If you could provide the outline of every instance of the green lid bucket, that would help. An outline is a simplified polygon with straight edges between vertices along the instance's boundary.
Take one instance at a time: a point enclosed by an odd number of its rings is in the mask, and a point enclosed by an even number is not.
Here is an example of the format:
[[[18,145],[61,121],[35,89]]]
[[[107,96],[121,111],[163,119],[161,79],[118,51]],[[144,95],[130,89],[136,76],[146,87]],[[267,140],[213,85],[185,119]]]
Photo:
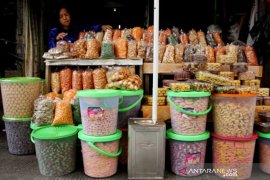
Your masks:
[[[175,140],[182,141],[186,141],[193,142],[207,140],[210,136],[210,134],[207,130],[205,133],[198,135],[192,136],[188,136],[177,134],[176,134],[171,130],[173,129],[171,129],[167,130],[167,134],[166,132],[168,138]]]
[[[116,90],[106,89],[97,89],[93,90],[82,90],[77,92],[77,97],[85,97],[100,98],[111,97],[115,97],[120,96],[120,91]]]
[[[176,97],[192,98],[202,97],[206,97],[211,96],[211,93],[209,92],[200,92],[196,91],[184,92],[180,92],[168,91],[167,94],[167,96]]]
[[[139,104],[140,104],[143,98],[143,95],[144,91],[142,90],[133,91],[121,90],[120,92],[121,96],[120,103],[118,104],[122,104],[123,103],[123,99],[122,98],[130,96],[140,96],[138,100],[137,100],[132,104],[126,107],[119,108],[118,111],[119,112],[124,112],[132,109],[138,105]]]
[[[84,134],[82,129],[78,134],[78,138],[84,141],[97,152],[106,156],[114,158],[114,157],[118,157],[122,152],[122,148],[120,146],[117,153],[110,153],[106,152],[103,150],[98,148],[94,143],[99,142],[109,142],[119,140],[122,136],[122,131],[118,130],[114,134],[106,136],[89,136]]]
[[[10,78],[4,78],[0,80],[1,83],[29,83],[40,82],[41,80],[41,78],[35,77],[12,77]]]
[[[50,125],[36,126],[34,122],[32,120],[30,126],[30,127],[33,131],[34,130],[46,127],[50,127],[52,125]]]
[[[264,133],[257,131],[258,136],[262,138],[265,138],[270,139],[270,133]]]
[[[143,95],[144,91],[142,89],[140,90],[132,91],[124,90],[120,90],[120,92],[121,96],[125,96],[123,97],[128,96],[132,96]]]
[[[20,118],[16,118],[3,116],[2,119],[5,121],[31,121],[32,119],[32,117]]]

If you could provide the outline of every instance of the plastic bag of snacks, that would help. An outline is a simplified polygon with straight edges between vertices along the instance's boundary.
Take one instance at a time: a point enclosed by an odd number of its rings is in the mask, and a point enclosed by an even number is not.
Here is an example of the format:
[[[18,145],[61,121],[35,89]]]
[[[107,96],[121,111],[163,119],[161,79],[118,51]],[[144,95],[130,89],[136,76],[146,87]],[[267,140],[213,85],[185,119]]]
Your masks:
[[[113,42],[119,38],[121,38],[121,30],[120,29],[116,29],[113,34]]]
[[[71,89],[67,91],[63,94],[63,100],[67,100],[68,102],[72,102],[74,99],[76,95],[77,91],[75,89]]]
[[[141,40],[137,42],[137,49],[138,53],[137,58],[144,59],[145,59],[146,55],[146,42],[145,44],[144,40]]]
[[[134,27],[132,31],[132,35],[135,40],[137,41],[141,40],[142,36],[142,29],[139,27]]]
[[[132,36],[132,29],[128,29],[126,28],[122,30],[121,33],[121,38],[126,39],[127,39],[128,36]]]
[[[114,47],[115,53],[116,58],[127,58],[127,45],[128,47],[127,43],[128,44],[126,39],[122,38],[117,39],[114,43]]]
[[[137,41],[133,40],[129,41],[128,42],[128,50],[127,57],[131,59],[133,59],[137,58]]]
[[[62,53],[63,53],[63,49],[58,47],[54,47],[56,48],[52,48],[47,52],[51,55],[58,55]]]
[[[111,80],[112,76],[122,67],[111,66],[113,67],[107,67],[106,78],[107,76],[107,82],[110,83],[112,82],[112,78]]]
[[[98,40],[100,44],[102,43],[104,35],[104,32],[98,32],[98,34],[97,32],[95,36],[96,40]]]
[[[61,90],[62,94],[66,91],[72,88],[72,69],[68,68],[63,68],[65,69],[60,70],[60,76]]]
[[[209,31],[207,31],[206,38],[208,45],[212,46],[213,47],[217,45],[214,39],[213,34]]]
[[[79,70],[73,70],[72,75],[72,89],[78,90],[82,90],[83,89],[82,76],[82,70],[78,69]]]
[[[121,67],[119,70],[114,73],[111,77],[111,81],[114,82],[122,80],[128,78],[130,75],[131,74],[129,68]]]
[[[169,37],[168,35],[168,40],[169,44],[173,45],[174,46],[178,43],[177,39],[174,39],[176,38],[172,35],[170,35]]]
[[[81,31],[80,33],[79,31],[79,35],[78,39],[85,39],[86,33],[85,31]]]
[[[105,42],[112,42],[113,38],[112,40],[113,36],[113,31],[111,29],[107,29],[104,35],[103,40]]]
[[[138,75],[133,75],[128,78],[120,81],[112,82],[108,84],[107,83],[107,88],[112,89],[117,89],[134,90],[139,90],[142,84],[142,81]]]
[[[179,28],[178,28],[174,26],[173,26],[172,30],[172,34],[177,41],[177,43],[179,43],[178,39],[180,35],[179,30]]]
[[[152,43],[148,43],[148,45],[146,47],[146,53],[145,62],[153,62],[153,44]]]
[[[77,125],[81,124],[81,118],[80,107],[79,98],[76,98],[75,96],[74,102],[72,104],[72,111],[74,124]]]
[[[56,103],[55,112],[55,117],[54,117],[52,125],[74,125],[73,121],[72,112],[72,108],[70,102],[66,100],[62,100]]]
[[[112,58],[116,57],[114,55],[114,46],[112,42],[112,40],[111,42],[108,38],[106,41],[105,39],[102,43],[101,54],[101,58]]]
[[[219,32],[215,31],[213,33],[212,31],[213,37],[215,41],[218,46],[223,46],[224,44],[222,40]]]
[[[214,63],[215,61],[215,53],[214,48],[210,46],[206,46],[205,49],[205,53],[207,58],[207,62],[210,63]]]
[[[53,100],[57,99],[61,99],[61,95],[57,93],[53,92],[49,92],[51,93],[47,93],[46,96],[47,97],[51,98]]]
[[[51,86],[52,92],[59,93],[61,89],[60,82],[60,72],[52,72],[51,75]]]
[[[198,44],[198,37],[196,31],[193,29],[189,31],[188,36],[190,44],[194,45]]]
[[[244,54],[245,54],[248,65],[250,65],[257,66],[258,64],[257,56],[256,55],[255,51],[253,47],[249,45],[247,45],[247,46],[243,48]]]
[[[200,31],[197,32],[198,40],[199,40],[199,44],[204,47],[208,46],[207,45],[207,43],[205,37],[205,33],[204,32],[200,30]]]
[[[185,45],[187,45],[189,42],[187,34],[183,32],[183,31],[182,29],[179,37],[180,42]]]
[[[163,58],[162,63],[174,63],[174,46],[169,44],[166,46],[166,48]]]
[[[83,71],[82,74],[83,89],[94,89],[93,74],[93,70],[91,69],[87,69]]]
[[[166,31],[160,31],[159,34],[159,44],[166,45],[167,43],[167,36],[165,32]]]
[[[143,40],[147,43],[153,43],[153,33],[148,31],[145,31],[143,34]]]
[[[196,53],[195,52],[195,51],[192,45],[188,44],[190,45],[186,45],[184,55],[184,62],[191,62],[192,60],[192,54]]]
[[[36,126],[48,125],[52,123],[54,116],[54,103],[52,98],[44,96],[40,96],[35,100],[34,105],[34,111],[32,119]]]
[[[61,40],[59,41],[57,41],[56,46],[57,47],[62,49],[62,52],[69,52],[70,50],[70,45],[67,41]]]
[[[99,58],[100,50],[100,42],[97,40],[92,38],[92,39],[87,40],[87,51],[85,55],[85,58],[94,59]]]
[[[160,44],[159,45],[159,63],[161,63],[166,49],[166,45]]]
[[[73,50],[72,52],[74,57],[79,58],[84,58],[87,50],[87,45],[86,40],[82,39],[75,41],[73,45]]]
[[[95,89],[103,89],[105,88],[107,83],[106,74],[106,69],[102,68],[98,68],[94,70],[93,73],[93,77],[94,85]]]

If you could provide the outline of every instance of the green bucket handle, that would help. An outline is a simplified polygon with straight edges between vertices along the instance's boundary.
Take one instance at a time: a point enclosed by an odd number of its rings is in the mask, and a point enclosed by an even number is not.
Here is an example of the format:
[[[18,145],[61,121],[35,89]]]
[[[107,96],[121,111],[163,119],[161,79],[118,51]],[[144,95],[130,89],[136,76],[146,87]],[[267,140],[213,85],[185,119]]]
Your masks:
[[[118,111],[119,112],[124,112],[129,110],[135,107],[140,103],[143,98],[143,95],[141,95],[141,97],[139,99],[129,106],[123,108],[119,108]]]
[[[213,106],[213,103],[211,99],[210,100],[210,105],[208,109],[204,111],[200,112],[196,112],[188,111],[178,106],[173,102],[169,96],[168,95],[167,99],[170,104],[171,105],[178,111],[188,115],[194,116],[198,116],[205,115],[210,112]]]
[[[35,143],[32,133],[33,135],[33,130],[30,135],[30,141],[31,139],[32,143],[36,144]]]
[[[87,142],[89,146],[93,148],[96,152],[100,153],[106,156],[114,158],[114,157],[118,157],[122,152],[122,148],[120,145],[118,152],[116,153],[109,153],[102,150],[95,146],[93,142]]]
[[[119,96],[119,104],[120,106],[123,102],[123,96]]]

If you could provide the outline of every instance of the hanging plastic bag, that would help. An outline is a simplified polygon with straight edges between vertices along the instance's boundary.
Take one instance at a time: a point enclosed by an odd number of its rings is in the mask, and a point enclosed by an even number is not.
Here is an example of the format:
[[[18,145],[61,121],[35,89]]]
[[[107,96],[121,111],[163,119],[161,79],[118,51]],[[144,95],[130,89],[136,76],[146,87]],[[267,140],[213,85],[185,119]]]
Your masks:
[[[83,89],[82,74],[82,70],[78,69],[79,70],[73,70],[72,77],[72,89],[78,90],[82,90]]]
[[[102,68],[98,68],[94,70],[93,73],[93,77],[94,85],[95,89],[103,89],[105,88],[107,83],[106,74],[106,69]]]
[[[141,40],[142,36],[142,29],[139,27],[134,27],[132,31],[132,35],[135,40],[137,41]]]
[[[188,37],[190,44],[195,45],[199,44],[198,43],[198,37],[196,31],[193,29],[189,31],[188,36]]]
[[[208,63],[214,63],[215,61],[215,52],[213,47],[209,46],[208,45],[205,49],[207,60]]]
[[[84,58],[87,50],[87,44],[85,39],[81,39],[76,41],[75,41],[73,45],[73,50],[72,52],[74,57],[77,58]]]
[[[127,43],[128,44],[126,39],[122,38],[117,39],[114,43],[114,47],[115,53],[116,58],[127,58],[127,45],[128,47]]]
[[[65,69],[60,70],[60,76],[61,90],[62,94],[66,91],[72,88],[72,69],[68,68],[63,68]]]
[[[175,60],[174,58],[175,63],[182,63],[183,62],[183,58],[185,47],[183,44],[179,44],[175,45]]]
[[[82,74],[83,90],[88,89],[94,89],[93,75],[93,71],[91,69],[87,69],[85,70],[84,70]]]
[[[92,38],[92,39],[87,40],[87,51],[85,55],[85,58],[91,59],[95,59],[99,58],[100,54],[100,46],[101,46],[99,41],[95,39]]]
[[[60,72],[52,72],[51,75],[51,86],[52,92],[59,93],[61,89],[60,82]]]
[[[128,41],[128,50],[127,57],[130,59],[136,59],[137,57],[137,41],[135,40],[130,40],[132,41]]]
[[[145,62],[153,62],[153,44],[151,43],[149,43],[146,48],[146,53]]]
[[[200,30],[200,31],[197,32],[198,40],[199,40],[199,44],[204,47],[208,46],[207,45],[207,43],[205,37],[205,33],[204,32]]]
[[[73,121],[72,112],[72,108],[70,102],[66,100],[62,100],[56,103],[55,112],[55,116],[52,125],[74,125]]]
[[[162,44],[159,44],[159,63],[162,63],[163,57],[166,49],[166,45]]]
[[[166,48],[163,58],[162,63],[174,63],[174,46],[169,44],[169,45],[166,46]]]
[[[101,32],[96,33],[95,37],[97,41],[98,40],[100,44],[102,43],[104,35],[104,34],[103,30],[102,32]]]
[[[137,49],[138,53],[137,58],[141,59],[145,59],[146,57],[146,44],[144,40],[141,40],[137,42]]]
[[[248,65],[255,66],[259,65],[258,64],[258,62],[255,50],[252,46],[248,45],[247,46],[243,48],[244,53],[247,61]]]
[[[187,34],[183,32],[183,31],[182,29],[179,37],[180,42],[184,45],[187,45],[189,42]]]

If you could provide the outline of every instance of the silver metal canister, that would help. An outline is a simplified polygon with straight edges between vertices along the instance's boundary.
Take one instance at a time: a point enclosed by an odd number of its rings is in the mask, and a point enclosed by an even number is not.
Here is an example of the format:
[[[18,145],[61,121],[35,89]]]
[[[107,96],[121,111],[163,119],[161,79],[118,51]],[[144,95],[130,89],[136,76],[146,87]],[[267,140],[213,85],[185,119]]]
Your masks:
[[[129,118],[128,135],[128,179],[164,179],[165,163],[165,138],[166,126],[164,122],[160,122],[158,121],[155,125],[151,119],[137,118]]]

